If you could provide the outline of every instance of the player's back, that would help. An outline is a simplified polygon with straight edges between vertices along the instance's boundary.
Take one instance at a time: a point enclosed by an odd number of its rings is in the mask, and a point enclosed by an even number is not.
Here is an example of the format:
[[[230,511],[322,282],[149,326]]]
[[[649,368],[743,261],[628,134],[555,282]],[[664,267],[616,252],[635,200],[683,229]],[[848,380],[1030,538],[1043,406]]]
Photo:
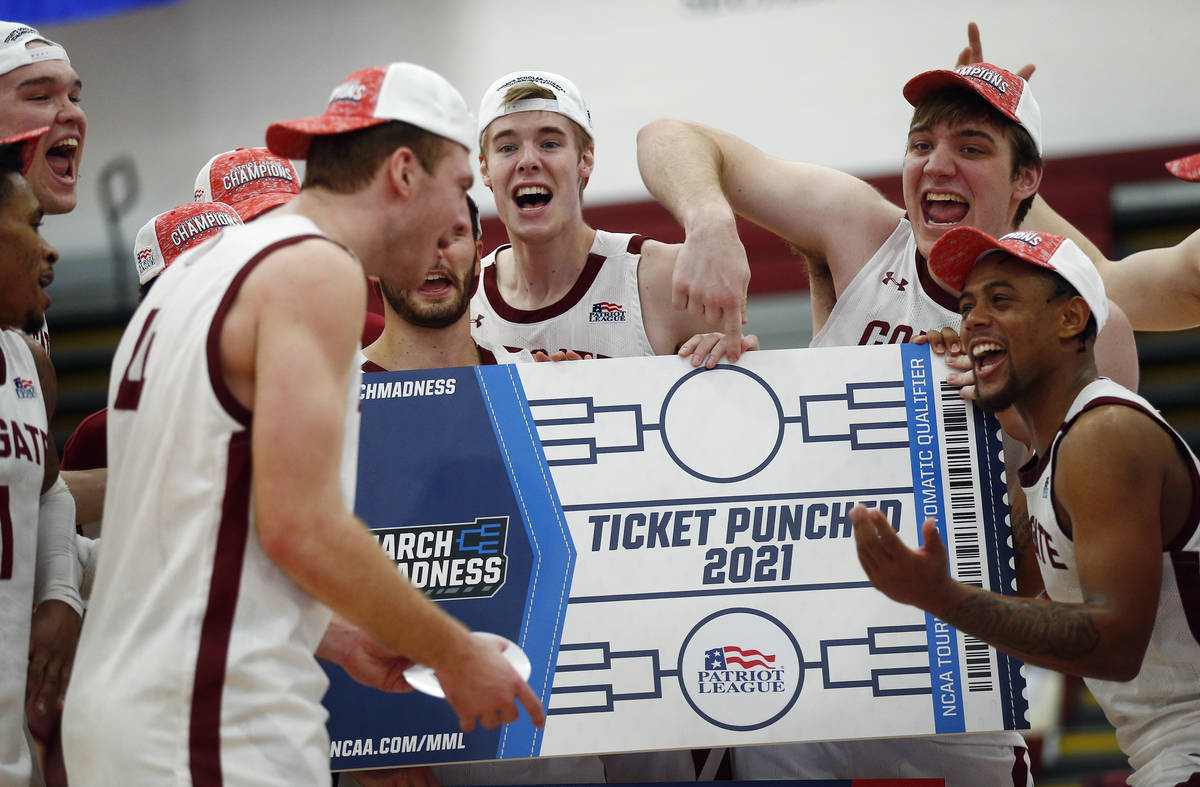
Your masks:
[[[226,387],[220,357],[221,329],[242,283],[262,257],[281,245],[319,233],[308,219],[284,215],[230,230],[177,260],[162,276],[133,318],[116,352],[109,391],[108,478],[101,557],[63,721],[68,767],[88,773],[87,781],[133,784],[199,781],[221,771],[264,783],[317,783],[328,769],[326,760],[305,761],[324,749],[324,712],[319,703],[326,681],[312,654],[328,623],[330,613],[284,575],[259,547],[252,516],[250,414]],[[348,447],[357,439],[356,403],[348,391]],[[343,489],[351,500],[354,451],[343,462]]]

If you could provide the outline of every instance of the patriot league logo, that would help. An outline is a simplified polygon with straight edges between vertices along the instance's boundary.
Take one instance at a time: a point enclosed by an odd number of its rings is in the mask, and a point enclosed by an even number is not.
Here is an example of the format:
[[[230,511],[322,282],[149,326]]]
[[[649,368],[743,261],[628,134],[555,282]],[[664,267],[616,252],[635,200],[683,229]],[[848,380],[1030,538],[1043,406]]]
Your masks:
[[[626,321],[626,313],[622,305],[604,301],[593,303],[588,319],[589,322],[621,322]]]

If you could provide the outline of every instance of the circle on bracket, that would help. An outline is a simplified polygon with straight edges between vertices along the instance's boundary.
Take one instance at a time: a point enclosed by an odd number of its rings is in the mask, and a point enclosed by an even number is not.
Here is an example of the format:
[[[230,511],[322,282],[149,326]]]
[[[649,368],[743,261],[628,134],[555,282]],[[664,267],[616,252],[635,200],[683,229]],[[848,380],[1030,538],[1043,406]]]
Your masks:
[[[785,424],[781,403],[774,392],[761,377],[741,367],[722,364],[712,369],[699,368],[680,378],[664,397],[659,418],[662,440],[666,451],[679,467],[689,474],[706,481],[717,483],[730,483],[744,480],[760,472],[771,462],[782,444]],[[773,411],[776,417],[773,425],[762,418],[763,411]],[[723,450],[713,450],[718,444]]]
[[[697,714],[715,726],[734,731],[757,730],[773,724],[789,712],[798,699],[803,683],[804,663],[800,647],[794,636],[779,620],[764,612],[750,608],[732,608],[713,613],[701,620],[689,633],[681,645],[677,665],[677,675],[684,698]]]

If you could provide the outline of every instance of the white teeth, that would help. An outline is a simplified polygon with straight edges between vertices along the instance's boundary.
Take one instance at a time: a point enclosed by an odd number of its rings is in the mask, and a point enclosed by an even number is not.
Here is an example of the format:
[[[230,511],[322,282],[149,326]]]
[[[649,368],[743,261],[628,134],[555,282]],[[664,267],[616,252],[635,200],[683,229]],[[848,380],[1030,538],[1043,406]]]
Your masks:
[[[549,196],[550,192],[547,188],[539,186],[528,186],[518,188],[515,195],[518,197],[533,195],[542,195]]]
[[[945,201],[956,202],[966,204],[966,200],[957,195],[949,193],[927,193],[924,198],[930,201]]]
[[[971,347],[971,353],[972,357],[977,358],[981,357],[985,353],[1002,351],[1002,347],[996,343],[988,342],[981,342]]]

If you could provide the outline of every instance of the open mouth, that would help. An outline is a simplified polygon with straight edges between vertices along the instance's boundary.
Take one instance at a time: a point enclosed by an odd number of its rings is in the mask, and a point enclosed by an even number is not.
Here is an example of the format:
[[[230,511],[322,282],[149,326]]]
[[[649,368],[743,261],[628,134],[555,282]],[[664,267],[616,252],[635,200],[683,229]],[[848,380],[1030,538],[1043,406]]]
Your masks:
[[[516,189],[513,196],[514,201],[520,210],[535,210],[547,204],[553,198],[550,190],[541,186],[525,186]]]
[[[976,375],[978,379],[985,378],[994,372],[997,367],[1007,358],[1007,350],[995,341],[980,341],[971,345],[970,352]]]
[[[79,143],[78,138],[65,138],[46,151],[46,161],[52,172],[62,178],[73,181],[76,173],[75,161],[78,153]]]
[[[427,273],[424,281],[418,289],[418,293],[425,297],[436,298],[444,296],[453,291],[454,287],[453,282],[447,274],[441,271],[432,271]]]
[[[960,223],[965,219],[970,207],[969,203],[958,195],[946,192],[927,192],[922,199],[922,207],[925,221],[932,226],[954,226]]]

